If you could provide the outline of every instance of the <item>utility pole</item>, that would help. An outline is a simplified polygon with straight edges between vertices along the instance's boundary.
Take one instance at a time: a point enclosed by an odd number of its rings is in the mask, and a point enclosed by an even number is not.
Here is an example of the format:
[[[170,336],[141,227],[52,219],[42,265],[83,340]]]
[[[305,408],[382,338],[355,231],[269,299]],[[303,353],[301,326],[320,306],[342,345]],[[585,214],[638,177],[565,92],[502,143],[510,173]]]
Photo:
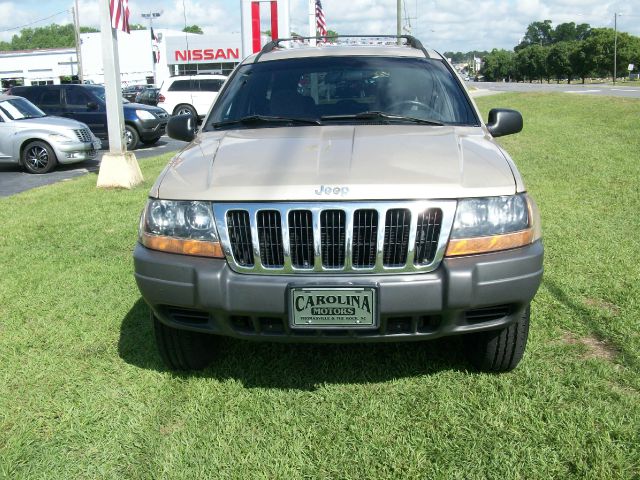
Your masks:
[[[149,20],[150,33],[153,29],[153,19],[161,16],[164,11],[154,12],[142,13],[141,16]],[[153,82],[155,86],[157,82],[156,75],[156,70],[155,53],[153,49],[154,48],[153,41],[153,36],[151,39],[151,45],[152,55],[154,59],[153,62]]]
[[[79,17],[78,0],[75,0],[75,7],[72,7],[73,18],[74,22],[74,29],[76,50],[77,62],[77,73],[80,83],[84,83],[83,73],[82,58],[81,48],[80,27]]]
[[[402,0],[397,0],[397,33],[398,37],[403,34],[402,33]],[[403,44],[400,38],[398,38],[397,41],[398,45],[399,45]]]
[[[616,11],[614,14],[614,71],[613,81],[614,85],[616,83],[617,71],[617,17],[618,15]]]

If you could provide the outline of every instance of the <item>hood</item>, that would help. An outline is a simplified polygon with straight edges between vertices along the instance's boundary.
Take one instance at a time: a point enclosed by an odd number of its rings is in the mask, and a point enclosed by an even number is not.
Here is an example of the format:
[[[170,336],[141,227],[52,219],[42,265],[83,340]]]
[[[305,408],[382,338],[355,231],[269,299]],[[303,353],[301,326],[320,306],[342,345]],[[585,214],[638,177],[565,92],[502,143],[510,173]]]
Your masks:
[[[29,129],[40,128],[58,131],[73,129],[80,129],[89,128],[84,123],[68,118],[52,116],[46,116],[39,118],[33,118],[14,121],[14,125],[18,126],[22,129]]]
[[[253,129],[203,133],[171,161],[152,192],[162,198],[225,201],[261,201],[435,199],[514,194],[516,190],[515,180],[509,164],[499,148],[479,127],[434,127],[393,125],[321,126]]]
[[[140,110],[145,110],[156,113],[166,113],[162,108],[140,103],[128,102],[130,103],[123,103],[123,109]]]

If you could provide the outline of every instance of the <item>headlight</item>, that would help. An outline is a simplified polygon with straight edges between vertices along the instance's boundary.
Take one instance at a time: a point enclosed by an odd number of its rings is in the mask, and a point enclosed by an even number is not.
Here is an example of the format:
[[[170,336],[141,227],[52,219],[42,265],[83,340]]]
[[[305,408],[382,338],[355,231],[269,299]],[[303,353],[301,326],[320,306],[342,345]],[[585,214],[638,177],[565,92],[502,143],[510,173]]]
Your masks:
[[[223,258],[222,250],[215,226],[211,202],[189,201],[180,201],[149,199],[141,217],[139,235],[140,242],[148,248],[172,253]]]
[[[463,199],[458,202],[454,223],[446,256],[468,255],[508,249],[527,245],[541,238],[539,214],[537,207],[531,198],[524,194],[509,196]]]
[[[79,142],[79,140],[74,136],[67,136],[62,134],[58,134],[57,133],[53,134],[49,135],[50,140],[59,143],[68,143]]]
[[[146,110],[136,110],[136,115],[142,120],[151,120],[156,118],[152,113]]]

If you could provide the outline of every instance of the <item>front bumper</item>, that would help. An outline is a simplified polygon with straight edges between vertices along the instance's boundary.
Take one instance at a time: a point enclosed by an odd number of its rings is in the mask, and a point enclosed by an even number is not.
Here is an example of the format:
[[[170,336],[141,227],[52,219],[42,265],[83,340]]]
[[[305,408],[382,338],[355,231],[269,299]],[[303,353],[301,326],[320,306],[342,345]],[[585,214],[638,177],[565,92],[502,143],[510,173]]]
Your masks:
[[[168,121],[168,117],[160,119],[140,120],[136,121],[136,125],[140,138],[143,140],[149,140],[153,139],[158,138],[165,134],[166,130],[166,126]]]
[[[79,162],[87,160],[95,159],[97,155],[97,151],[101,148],[101,141],[95,137],[93,142],[81,142],[61,143],[49,140],[49,142],[55,153],[58,161],[61,164],[67,164]]]
[[[183,256],[150,250],[138,244],[134,252],[135,278],[143,297],[160,321],[172,327],[248,339],[278,341],[339,343],[401,341],[417,340],[501,328],[516,320],[534,296],[542,279],[543,245],[540,241],[528,246],[508,251],[467,257],[444,259],[439,268],[431,273],[394,275],[319,275],[265,276],[241,274],[232,271],[224,260]],[[286,293],[290,284],[301,285],[378,285],[380,324],[375,330],[333,329],[292,329],[289,324]]]

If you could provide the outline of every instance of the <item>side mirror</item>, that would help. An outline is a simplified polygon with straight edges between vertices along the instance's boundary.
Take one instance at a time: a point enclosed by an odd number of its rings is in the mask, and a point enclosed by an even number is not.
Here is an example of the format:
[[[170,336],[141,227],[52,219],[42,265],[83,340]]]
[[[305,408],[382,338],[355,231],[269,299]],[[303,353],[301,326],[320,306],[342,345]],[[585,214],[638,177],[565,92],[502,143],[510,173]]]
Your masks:
[[[169,120],[166,127],[167,135],[173,139],[180,140],[187,142],[191,142],[195,137],[195,118],[190,114],[184,114],[182,115],[172,116]]]
[[[488,118],[487,128],[493,137],[497,137],[517,133],[521,131],[523,127],[523,119],[521,113],[515,110],[499,108],[495,108],[490,110]]]
[[[90,110],[98,110],[99,107],[98,107],[97,103],[91,101],[87,103],[87,108]]]

